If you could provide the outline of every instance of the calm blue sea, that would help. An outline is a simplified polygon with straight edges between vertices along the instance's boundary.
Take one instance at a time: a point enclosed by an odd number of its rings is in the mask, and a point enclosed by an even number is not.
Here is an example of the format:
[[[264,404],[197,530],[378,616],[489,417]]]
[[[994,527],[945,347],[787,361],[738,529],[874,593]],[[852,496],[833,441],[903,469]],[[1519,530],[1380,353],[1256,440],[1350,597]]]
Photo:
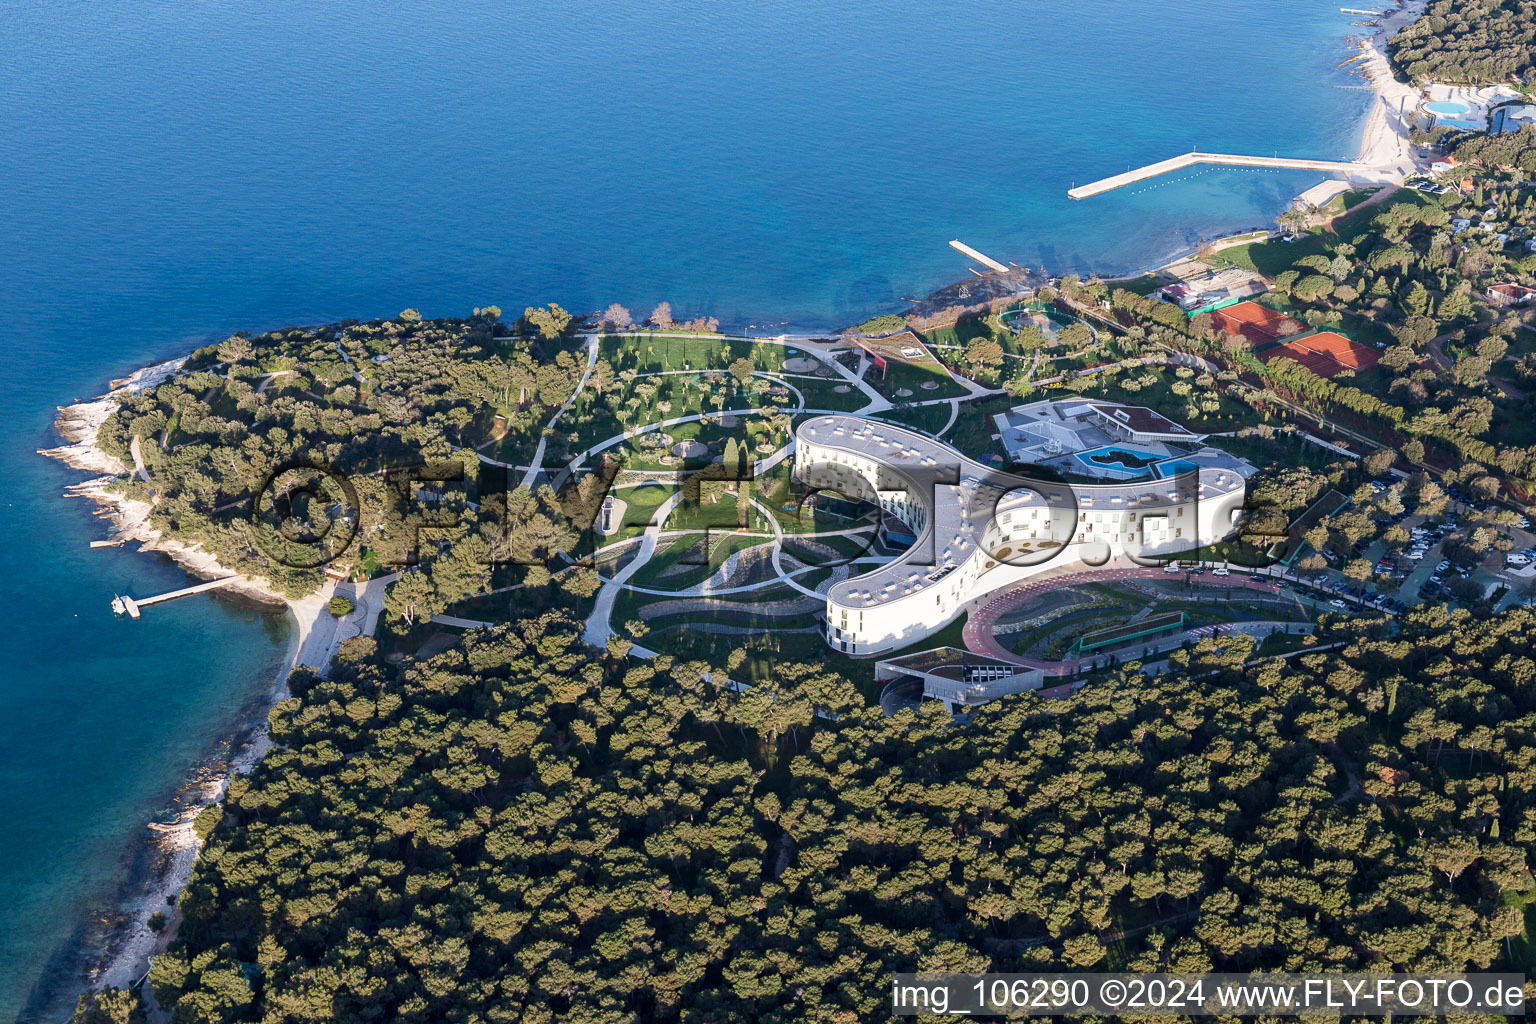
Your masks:
[[[86,548],[102,532],[85,505],[58,496],[77,475],[32,454],[47,443],[54,406],[99,392],[108,378],[236,329],[392,314],[411,305],[430,315],[550,301],[587,311],[617,300],[644,311],[660,300],[731,323],[837,327],[966,276],[949,238],[1023,265],[1108,272],[1145,266],[1203,237],[1265,223],[1316,176],[1228,171],[1072,204],[1068,186],[1192,148],[1352,158],[1369,94],[1340,89],[1348,21],[1334,0],[1029,0],[769,0],[751,5],[695,0],[525,2],[144,0],[133,4],[0,0],[0,479],[0,865],[0,1020],[19,1015],[88,908],[108,906],[125,873],[124,844],[271,681],[286,642],[285,623],[206,596],[153,609],[138,623],[113,621],[107,603],[115,589],[147,594],[179,583],[182,574],[154,557]]]

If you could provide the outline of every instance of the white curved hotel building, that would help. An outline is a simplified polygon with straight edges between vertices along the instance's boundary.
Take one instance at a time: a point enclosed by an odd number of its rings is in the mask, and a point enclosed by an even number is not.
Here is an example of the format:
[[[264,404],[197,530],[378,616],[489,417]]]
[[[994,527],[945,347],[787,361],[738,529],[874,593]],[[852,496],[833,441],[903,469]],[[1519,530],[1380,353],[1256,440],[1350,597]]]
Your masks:
[[[1169,556],[1219,540],[1231,534],[1245,499],[1245,478],[1227,465],[1201,465],[1199,453],[1187,459],[1190,469],[1173,477],[1097,485],[1076,485],[1035,480],[988,469],[938,440],[892,424],[843,414],[811,418],[797,428],[793,478],[803,485],[870,501],[907,524],[918,538],[909,549],[873,571],[833,584],[826,596],[826,640],[834,649],[852,656],[873,656],[900,649],[933,634],[988,595],[1050,568],[1077,561],[1100,565],[1117,556]]]

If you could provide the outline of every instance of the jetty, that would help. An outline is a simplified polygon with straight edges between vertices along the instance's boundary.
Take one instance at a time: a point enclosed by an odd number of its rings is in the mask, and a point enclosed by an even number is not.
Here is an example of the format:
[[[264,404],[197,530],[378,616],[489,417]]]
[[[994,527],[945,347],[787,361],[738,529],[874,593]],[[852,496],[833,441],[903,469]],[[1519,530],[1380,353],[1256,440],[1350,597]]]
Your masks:
[[[965,255],[983,264],[992,270],[1003,273],[1007,273],[1009,268],[1003,264],[989,257],[975,249],[956,239],[949,242],[951,247]]]
[[[1378,177],[1389,172],[1391,168],[1352,162],[1237,155],[1194,151],[1069,189],[1067,195],[1074,200],[1081,200],[1148,179],[1204,164],[1244,168],[1313,170],[1346,177]]]
[[[205,582],[159,595],[137,600],[126,595],[115,595],[112,602],[112,608],[115,614],[127,614],[130,618],[139,619],[143,607],[212,590],[229,584],[241,578],[238,574]]]

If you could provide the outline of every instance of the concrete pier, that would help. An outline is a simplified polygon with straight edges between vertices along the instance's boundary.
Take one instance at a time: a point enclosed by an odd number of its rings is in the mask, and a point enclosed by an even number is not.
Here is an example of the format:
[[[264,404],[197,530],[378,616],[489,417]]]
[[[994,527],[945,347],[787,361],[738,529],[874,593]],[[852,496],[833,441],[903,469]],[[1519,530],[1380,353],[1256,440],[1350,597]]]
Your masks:
[[[1208,153],[1194,151],[1069,189],[1068,196],[1075,200],[1081,200],[1138,182],[1202,164],[1238,167],[1313,170],[1348,177],[1367,177],[1378,178],[1391,172],[1391,168],[1374,166],[1362,163]]]
[[[118,614],[126,614],[135,619],[140,618],[140,610],[147,606],[212,590],[229,584],[241,578],[236,574],[147,598],[137,600],[125,595],[116,596],[112,603],[113,611]]]
[[[949,245],[954,249],[986,266],[990,269],[998,272],[1007,273],[1009,268],[1003,264],[985,255],[973,248],[957,240],[950,240]]]

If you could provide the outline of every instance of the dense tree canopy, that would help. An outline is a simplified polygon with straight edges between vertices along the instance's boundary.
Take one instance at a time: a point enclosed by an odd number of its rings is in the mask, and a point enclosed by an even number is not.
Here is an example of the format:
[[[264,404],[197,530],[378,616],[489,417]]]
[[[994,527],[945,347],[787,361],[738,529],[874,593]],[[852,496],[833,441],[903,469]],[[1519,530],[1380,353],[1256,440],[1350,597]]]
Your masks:
[[[326,681],[304,675],[271,717],[278,746],[248,779],[237,779],[185,897],[179,942],[156,962],[150,981],[180,1021],[867,1020],[883,1012],[889,972],[916,968],[1465,969],[1497,964],[1521,917],[1505,900],[1529,886],[1525,850],[1536,837],[1536,690],[1531,687],[1536,616],[1523,608],[1486,623],[1427,606],[1401,619],[1401,633],[1364,635],[1354,622],[1324,628],[1318,652],[1246,664],[1247,637],[1176,655],[1176,674],[1144,679],[1132,671],[1060,703],[1025,695],[996,702],[955,725],[937,704],[887,720],[838,677],[811,665],[786,665],[773,689],[723,692],[702,663],[625,664],[581,647],[578,624],[556,614],[472,634],[428,661],[347,660]]]
[[[1394,35],[1388,44],[1391,58],[1400,71],[1413,78],[1454,83],[1482,85],[1497,82],[1524,82],[1536,79],[1536,3],[1531,0],[1433,0],[1424,16]]]

